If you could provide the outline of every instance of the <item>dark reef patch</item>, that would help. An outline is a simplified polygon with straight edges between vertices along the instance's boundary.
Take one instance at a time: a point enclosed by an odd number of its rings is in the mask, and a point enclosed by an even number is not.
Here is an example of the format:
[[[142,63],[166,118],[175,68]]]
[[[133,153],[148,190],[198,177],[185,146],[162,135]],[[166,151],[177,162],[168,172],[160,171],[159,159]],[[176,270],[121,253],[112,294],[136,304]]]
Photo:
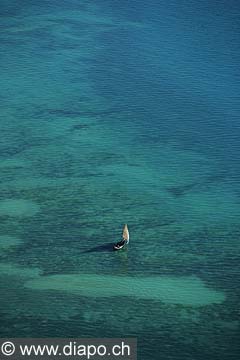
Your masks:
[[[96,117],[107,116],[117,114],[119,113],[119,110],[115,109],[103,110],[96,111],[86,110],[81,110],[53,109],[47,109],[45,110],[40,110],[33,113],[34,117],[44,117],[48,115],[60,117],[67,117],[71,118],[82,117]]]
[[[193,184],[189,184],[180,186],[171,186],[166,188],[169,193],[173,196],[176,197],[180,197],[184,195],[188,192],[192,190],[193,188],[197,186],[197,183],[191,183]]]
[[[87,124],[77,124],[73,126],[70,128],[70,131],[82,130],[87,129],[91,126]]]

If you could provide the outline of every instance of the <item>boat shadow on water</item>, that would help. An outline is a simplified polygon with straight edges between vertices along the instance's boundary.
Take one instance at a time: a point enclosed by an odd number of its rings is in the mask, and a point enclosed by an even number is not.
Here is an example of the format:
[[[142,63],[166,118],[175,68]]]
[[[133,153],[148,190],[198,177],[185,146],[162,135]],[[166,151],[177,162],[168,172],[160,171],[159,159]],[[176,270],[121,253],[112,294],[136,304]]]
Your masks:
[[[82,252],[82,253],[86,253],[101,252],[112,252],[113,250],[113,243],[107,243],[109,244],[104,244],[97,246],[93,247],[90,249]]]

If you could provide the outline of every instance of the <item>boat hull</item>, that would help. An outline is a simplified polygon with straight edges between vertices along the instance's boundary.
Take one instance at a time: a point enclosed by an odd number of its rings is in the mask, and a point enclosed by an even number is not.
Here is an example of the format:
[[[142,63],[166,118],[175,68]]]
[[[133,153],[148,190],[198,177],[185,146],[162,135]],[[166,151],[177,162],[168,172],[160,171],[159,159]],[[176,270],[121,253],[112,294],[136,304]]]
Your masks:
[[[113,247],[113,250],[117,251],[123,249],[125,246],[125,244],[121,246],[118,246],[116,243]]]

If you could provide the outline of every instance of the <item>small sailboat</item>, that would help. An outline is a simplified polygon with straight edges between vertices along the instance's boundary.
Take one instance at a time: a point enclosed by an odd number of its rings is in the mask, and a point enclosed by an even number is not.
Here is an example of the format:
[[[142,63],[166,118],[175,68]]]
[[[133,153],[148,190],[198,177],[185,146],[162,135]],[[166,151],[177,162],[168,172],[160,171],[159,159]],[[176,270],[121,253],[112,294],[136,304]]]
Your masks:
[[[122,237],[123,239],[119,242],[117,243],[113,246],[114,250],[119,250],[125,247],[125,245],[129,243],[129,232],[127,224],[126,223],[123,229]]]

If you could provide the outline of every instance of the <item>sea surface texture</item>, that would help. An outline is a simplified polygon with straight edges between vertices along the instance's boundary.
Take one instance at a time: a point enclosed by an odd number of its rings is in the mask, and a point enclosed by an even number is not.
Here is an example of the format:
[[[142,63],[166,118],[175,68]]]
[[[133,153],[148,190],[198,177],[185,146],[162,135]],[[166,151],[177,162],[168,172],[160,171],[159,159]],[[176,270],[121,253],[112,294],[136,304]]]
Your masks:
[[[1,0],[0,33],[1,50],[0,191],[0,337],[138,337],[138,360],[240,360],[239,306],[240,290],[240,91],[240,46],[240,1],[179,0],[107,0],[95,1],[73,0]],[[124,223],[129,225],[130,239],[128,249],[112,252],[112,243],[120,241]]]

